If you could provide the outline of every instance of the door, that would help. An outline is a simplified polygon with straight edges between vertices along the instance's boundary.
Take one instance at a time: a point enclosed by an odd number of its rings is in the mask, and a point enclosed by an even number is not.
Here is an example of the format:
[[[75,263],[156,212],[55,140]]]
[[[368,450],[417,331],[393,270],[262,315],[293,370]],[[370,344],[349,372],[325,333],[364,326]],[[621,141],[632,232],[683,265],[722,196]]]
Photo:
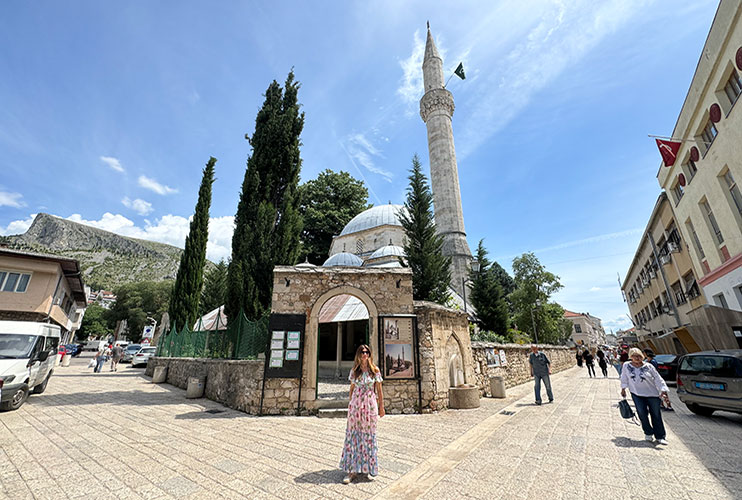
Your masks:
[[[29,361],[29,380],[28,385],[30,390],[39,383],[40,374],[43,374],[43,368],[49,360],[42,362],[38,360],[38,356],[45,349],[45,337],[38,336]]]

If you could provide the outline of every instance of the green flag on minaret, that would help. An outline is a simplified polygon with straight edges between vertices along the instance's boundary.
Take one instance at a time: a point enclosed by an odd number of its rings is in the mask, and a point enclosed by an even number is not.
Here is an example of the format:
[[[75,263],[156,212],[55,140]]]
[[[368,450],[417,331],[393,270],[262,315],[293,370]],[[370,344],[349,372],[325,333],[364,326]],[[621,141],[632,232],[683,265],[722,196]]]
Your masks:
[[[459,63],[459,64],[455,70],[454,73],[463,80],[465,79],[465,74],[463,66],[463,63]]]

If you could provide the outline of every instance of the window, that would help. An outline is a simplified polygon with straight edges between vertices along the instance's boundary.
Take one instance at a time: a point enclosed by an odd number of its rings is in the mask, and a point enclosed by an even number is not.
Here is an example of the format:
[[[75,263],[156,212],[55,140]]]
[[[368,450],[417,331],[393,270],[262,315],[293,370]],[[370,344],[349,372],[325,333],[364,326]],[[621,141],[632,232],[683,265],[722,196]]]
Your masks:
[[[578,324],[574,324],[575,333],[582,333],[581,326]]]
[[[723,293],[720,293],[720,294],[713,296],[714,303],[718,306],[727,309],[729,308],[728,305],[727,301]]]
[[[672,190],[676,205],[677,205],[682,198],[684,194],[684,190],[678,181],[675,185],[672,189]]]
[[[715,138],[718,134],[718,131],[715,126],[713,122],[709,119],[706,124],[701,134],[701,138],[704,144],[704,147],[706,151],[709,149]]]
[[[727,82],[724,87],[724,92],[729,100],[730,106],[734,104],[739,96],[742,92],[742,80],[736,70],[732,69],[732,72]]]
[[[684,170],[687,172],[688,176],[688,183],[689,185],[691,181],[696,174],[698,169],[695,163],[692,159],[689,159],[688,163],[684,165]]]
[[[699,261],[705,258],[704,252],[697,234],[692,223],[689,219],[686,223],[686,227],[688,231],[692,236],[693,243],[696,250],[699,256]]]
[[[738,213],[742,214],[742,195],[730,171],[728,169],[723,175],[724,181],[730,193],[731,198]]]
[[[709,224],[712,230],[716,237],[719,244],[723,243],[724,239],[714,215],[709,204],[707,200],[705,200],[700,203],[703,212],[705,213]]]
[[[13,292],[22,293],[27,290],[31,275],[26,273],[22,273],[9,271],[0,271],[0,291],[7,292]]]
[[[356,254],[358,254],[359,255],[363,253],[364,247],[364,243],[362,239],[357,239],[356,244]]]
[[[679,373],[689,375],[694,375],[705,374],[716,377],[723,377],[734,378],[742,376],[742,361],[731,356],[715,355],[696,355],[683,358],[679,367]]]

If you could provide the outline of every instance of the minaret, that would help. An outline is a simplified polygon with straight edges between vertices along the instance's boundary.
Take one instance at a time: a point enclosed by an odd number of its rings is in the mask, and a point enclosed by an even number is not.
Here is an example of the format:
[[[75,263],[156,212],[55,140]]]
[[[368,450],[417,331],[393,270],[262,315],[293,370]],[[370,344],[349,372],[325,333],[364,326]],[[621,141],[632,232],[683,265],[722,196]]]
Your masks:
[[[423,65],[424,88],[425,92],[420,101],[420,114],[427,128],[431,175],[431,183],[434,201],[435,219],[438,233],[444,237],[442,252],[452,258],[451,271],[451,286],[462,296],[464,280],[468,277],[472,256],[466,239],[452,127],[452,117],[454,110],[453,96],[444,86],[443,62],[436,47],[428,25],[427,37]]]

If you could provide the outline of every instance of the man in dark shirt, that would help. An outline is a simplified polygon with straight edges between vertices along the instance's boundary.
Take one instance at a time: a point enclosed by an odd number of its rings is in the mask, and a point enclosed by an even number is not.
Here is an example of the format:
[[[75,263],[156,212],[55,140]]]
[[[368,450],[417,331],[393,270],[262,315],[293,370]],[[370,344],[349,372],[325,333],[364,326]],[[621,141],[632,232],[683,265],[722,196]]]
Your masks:
[[[537,405],[542,405],[541,394],[541,380],[544,383],[549,401],[552,402],[554,398],[553,397],[550,381],[551,368],[549,358],[542,352],[540,352],[537,345],[532,345],[531,348],[532,351],[529,357],[530,372],[535,381],[535,396]]]

